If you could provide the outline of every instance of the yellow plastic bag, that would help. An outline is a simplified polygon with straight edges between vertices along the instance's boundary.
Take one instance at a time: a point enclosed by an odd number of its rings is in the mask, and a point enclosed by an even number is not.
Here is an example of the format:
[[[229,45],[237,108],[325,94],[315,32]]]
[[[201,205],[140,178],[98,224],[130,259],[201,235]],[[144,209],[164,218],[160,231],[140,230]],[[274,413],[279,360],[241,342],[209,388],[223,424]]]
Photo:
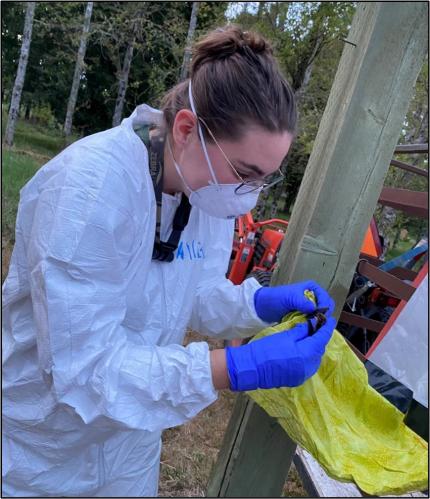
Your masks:
[[[260,405],[269,415],[277,418],[279,423],[293,440],[308,451],[321,465],[332,478],[342,481],[353,481],[365,492],[372,495],[399,494],[427,489],[428,479],[428,444],[403,423],[404,415],[369,385],[366,369],[347,344],[339,332],[334,331],[323,358],[318,372],[299,387],[251,391],[247,394]],[[253,340],[291,328],[305,320],[301,313],[291,313],[277,326],[264,329]]]

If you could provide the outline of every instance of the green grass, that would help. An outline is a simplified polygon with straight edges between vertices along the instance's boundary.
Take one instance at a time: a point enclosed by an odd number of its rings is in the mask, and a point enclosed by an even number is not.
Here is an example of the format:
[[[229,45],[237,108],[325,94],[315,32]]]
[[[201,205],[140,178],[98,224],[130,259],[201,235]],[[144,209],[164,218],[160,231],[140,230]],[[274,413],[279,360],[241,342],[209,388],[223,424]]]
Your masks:
[[[385,260],[386,261],[388,261],[404,253],[413,247],[413,241],[407,239],[403,241],[399,240],[394,247],[389,250],[386,255]]]
[[[2,235],[7,239],[13,241],[14,237],[15,222],[20,190],[36,172],[41,165],[39,161],[24,153],[19,153],[7,150],[3,152],[2,162]]]
[[[385,261],[389,261],[394,258],[403,254],[414,247],[415,243],[415,238],[408,238],[402,241],[401,240],[397,241],[396,245],[387,252],[385,259]],[[415,272],[417,272],[421,269],[424,262],[424,259],[421,257],[413,266],[411,269]]]
[[[15,132],[13,149],[18,151],[23,150],[30,152],[34,155],[44,156],[46,160],[56,155],[67,145],[79,138],[78,134],[73,134],[66,140],[61,130],[57,128],[52,128],[39,124],[32,123],[19,119],[16,126]],[[6,112],[3,109],[2,116],[2,141],[3,141],[7,120]]]
[[[22,149],[26,150],[30,149],[34,153],[51,157],[55,155],[64,148],[66,144],[65,139],[56,131],[50,131],[48,136],[46,132],[42,132],[38,127],[25,123],[19,123],[15,133],[14,146],[17,150]]]
[[[11,148],[3,146],[2,165],[2,240],[14,243],[15,222],[19,198],[19,193],[22,187],[27,183],[40,167],[61,151],[66,145],[65,139],[60,130],[53,130],[21,120],[19,120],[15,131],[14,144]],[[5,125],[7,117],[3,111],[1,120]],[[78,135],[74,135],[67,141],[70,143],[77,139]],[[3,135],[6,127],[2,126]]]

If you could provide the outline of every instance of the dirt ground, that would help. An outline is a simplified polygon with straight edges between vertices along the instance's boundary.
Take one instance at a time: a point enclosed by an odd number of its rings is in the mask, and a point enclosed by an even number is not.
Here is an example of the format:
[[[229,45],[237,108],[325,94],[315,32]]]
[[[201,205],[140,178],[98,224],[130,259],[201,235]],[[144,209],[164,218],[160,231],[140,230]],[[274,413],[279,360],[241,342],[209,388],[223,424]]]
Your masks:
[[[163,448],[161,458],[159,497],[204,497],[211,469],[216,460],[233,407],[236,394],[228,391],[222,391],[217,401],[197,415],[192,421],[184,425],[166,430],[163,434]],[[296,470],[292,464],[282,495],[286,497],[306,497],[306,494]],[[6,277],[13,246],[2,236],[2,284]],[[191,331],[186,338],[185,345],[189,342],[207,340],[211,348],[219,348],[223,346],[222,342],[204,338]]]
[[[211,469],[217,458],[233,407],[235,399],[235,394],[228,391],[221,391],[217,401],[197,415],[192,421],[184,425],[165,431],[163,435],[163,448],[161,462],[159,495],[169,497],[204,497]],[[306,497],[306,493],[294,465],[292,465],[283,490],[283,497]],[[210,348],[222,348],[222,341],[217,341],[203,337],[194,332],[189,332],[186,337],[185,344],[194,341],[208,341]]]

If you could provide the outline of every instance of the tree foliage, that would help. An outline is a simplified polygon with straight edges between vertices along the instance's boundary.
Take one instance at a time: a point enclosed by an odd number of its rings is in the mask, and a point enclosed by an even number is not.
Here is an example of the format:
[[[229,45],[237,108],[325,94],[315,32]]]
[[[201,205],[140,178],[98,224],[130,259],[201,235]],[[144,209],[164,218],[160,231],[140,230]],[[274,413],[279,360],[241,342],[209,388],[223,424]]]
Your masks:
[[[298,101],[299,121],[296,139],[284,164],[287,179],[266,199],[267,209],[261,216],[267,216],[280,210],[288,214],[291,210],[309,158],[356,7],[356,2],[199,2],[195,39],[213,28],[229,22],[238,23],[245,29],[258,31],[271,41],[281,69],[293,87]],[[137,105],[145,102],[157,108],[165,91],[179,81],[193,2],[109,2],[95,2],[74,122],[75,128],[85,135],[111,127],[118,90],[118,77],[130,39],[135,39],[123,115],[129,115]],[[22,100],[21,113],[34,120],[41,117],[63,123],[76,60],[86,2],[39,2],[36,10],[31,50]],[[2,18],[2,55],[3,73],[2,104],[8,105],[19,56],[20,41],[25,13],[25,2],[1,2]],[[399,142],[423,142],[428,133],[428,63],[426,63],[418,80]],[[426,180],[403,171],[390,168],[385,185],[426,190]],[[422,157],[412,156],[401,160],[429,168]],[[411,224],[417,224],[417,232],[428,230],[421,222],[408,219]],[[402,215],[398,215],[390,231],[406,220]]]
[[[156,107],[166,90],[177,82],[183,57],[191,12],[192,2],[95,2],[76,111],[73,124],[83,135],[110,128],[118,89],[118,75],[130,38],[135,35],[136,39],[126,97],[124,115],[130,114],[137,105],[146,102]],[[50,110],[58,123],[64,122],[82,28],[82,21],[87,2],[39,2],[36,9],[31,51],[27,69],[27,75],[22,97],[21,114],[29,118],[36,118],[38,109]],[[19,56],[20,41],[25,13],[25,2],[1,2],[2,16],[2,61],[3,67],[2,104],[8,106]],[[227,4],[223,2],[201,2],[197,24],[196,36],[217,25],[225,23],[224,13]]]

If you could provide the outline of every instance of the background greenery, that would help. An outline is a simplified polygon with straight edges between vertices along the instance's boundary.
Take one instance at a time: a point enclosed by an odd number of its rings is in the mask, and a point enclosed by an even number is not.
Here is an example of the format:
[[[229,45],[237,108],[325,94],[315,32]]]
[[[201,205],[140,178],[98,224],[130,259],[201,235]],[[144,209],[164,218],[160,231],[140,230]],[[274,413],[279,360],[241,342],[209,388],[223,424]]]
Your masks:
[[[327,100],[356,6],[356,2],[199,2],[195,39],[213,28],[229,22],[236,22],[244,28],[259,31],[271,41],[281,68],[291,83],[297,97],[300,117],[298,135],[283,165],[287,173],[285,182],[260,199],[259,217],[279,216],[289,218]],[[72,140],[110,127],[118,89],[118,77],[132,29],[138,26],[123,115],[128,116],[137,105],[145,102],[157,108],[164,93],[179,80],[192,6],[192,2],[95,2],[92,16],[85,60],[73,121],[74,133]],[[18,198],[15,192],[34,170],[66,145],[61,132],[65,116],[81,33],[86,2],[37,2],[28,64],[21,102],[20,120],[16,134],[14,149],[3,156],[3,179],[7,201],[5,229],[13,239],[13,208]],[[1,5],[2,17],[2,125],[5,123],[20,52],[26,3],[2,1]],[[426,142],[428,133],[428,64],[426,60],[417,82],[415,93],[398,143]],[[376,216],[390,249],[398,242],[402,228],[407,227],[411,244],[428,234],[428,223],[394,210],[378,207]],[[427,179],[390,167],[386,180],[386,185],[419,190],[427,190]],[[403,161],[428,169],[428,156],[401,156]]]
[[[310,154],[355,9],[355,2],[200,2],[195,37],[227,22],[236,22],[245,28],[259,31],[271,41],[282,70],[290,81],[297,96],[300,118],[297,138],[284,164],[287,174],[285,182],[267,197],[262,196],[259,213],[262,218],[276,214],[283,217],[289,216]],[[123,113],[128,116],[138,104],[145,102],[157,108],[163,93],[178,81],[193,2],[95,2],[74,121],[75,138],[110,128],[118,89],[118,76],[133,25],[138,25],[136,41]],[[32,158],[47,159],[64,147],[61,135],[83,22],[86,2],[37,2],[30,52],[20,110],[21,119],[15,138],[15,150],[31,153]],[[26,2],[1,2],[2,19],[2,121],[4,125],[19,58]],[[426,62],[419,77],[399,143],[425,142],[428,132],[428,62]],[[406,226],[414,242],[428,233],[428,223],[391,210],[378,208],[376,215],[391,246],[399,239],[400,229]],[[423,190],[427,190],[427,179],[390,167],[386,185]],[[18,173],[21,163],[10,152],[4,156],[4,182],[16,185],[27,176]],[[427,156],[403,157],[404,161],[428,168]]]

